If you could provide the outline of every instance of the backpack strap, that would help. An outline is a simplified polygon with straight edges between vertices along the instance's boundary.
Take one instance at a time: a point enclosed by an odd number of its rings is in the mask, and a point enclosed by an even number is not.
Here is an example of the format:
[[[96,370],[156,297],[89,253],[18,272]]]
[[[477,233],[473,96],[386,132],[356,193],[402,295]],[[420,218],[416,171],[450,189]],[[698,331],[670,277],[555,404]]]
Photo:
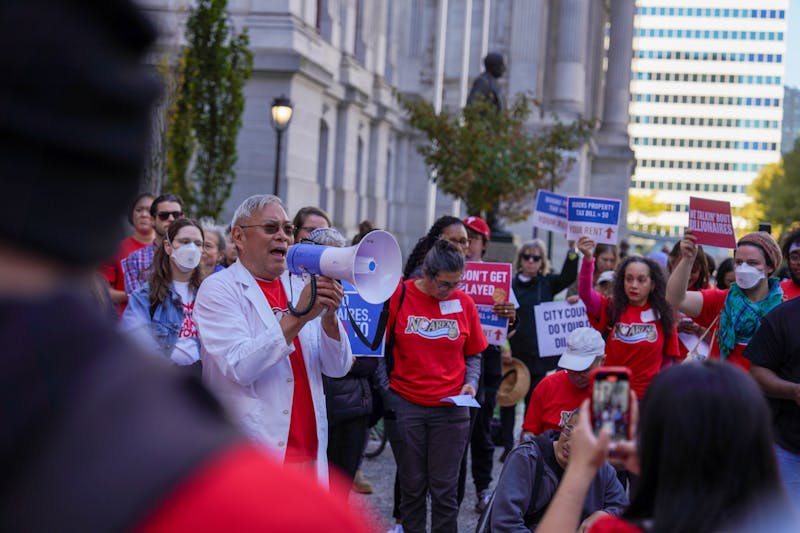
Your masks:
[[[404,279],[401,283],[401,293],[397,308],[395,311],[395,319],[388,331],[388,336],[385,348],[384,358],[386,367],[387,377],[390,377],[394,365],[393,350],[395,339],[395,330],[397,315],[403,303],[406,291],[406,284]],[[388,321],[388,310],[391,300],[387,300],[385,306],[387,318]]]

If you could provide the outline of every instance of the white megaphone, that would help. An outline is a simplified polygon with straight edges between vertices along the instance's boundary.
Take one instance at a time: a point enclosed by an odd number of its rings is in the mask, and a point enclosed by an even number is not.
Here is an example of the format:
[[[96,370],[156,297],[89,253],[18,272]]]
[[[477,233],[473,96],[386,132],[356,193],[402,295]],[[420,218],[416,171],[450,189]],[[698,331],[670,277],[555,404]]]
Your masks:
[[[335,279],[344,280],[352,284],[360,296],[369,303],[376,304],[382,303],[391,297],[396,288],[402,273],[402,260],[399,245],[391,234],[382,230],[375,230],[370,232],[355,246],[341,248],[314,244],[296,244],[289,247],[286,260],[289,271],[294,274],[299,275],[306,273],[321,275]]]

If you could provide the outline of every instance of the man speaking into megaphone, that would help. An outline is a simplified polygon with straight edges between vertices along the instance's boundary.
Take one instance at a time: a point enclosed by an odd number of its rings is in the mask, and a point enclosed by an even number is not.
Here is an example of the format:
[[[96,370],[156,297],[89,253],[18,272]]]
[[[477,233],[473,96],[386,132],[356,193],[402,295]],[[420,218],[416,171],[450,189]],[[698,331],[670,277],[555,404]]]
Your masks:
[[[236,209],[231,225],[231,237],[238,250],[238,261],[225,270],[213,275],[204,281],[197,295],[194,312],[199,331],[204,380],[233,414],[245,433],[266,445],[287,465],[315,471],[321,483],[327,484],[327,423],[321,374],[333,377],[344,376],[352,364],[351,348],[345,331],[336,314],[343,296],[343,289],[336,280],[323,276],[316,277],[316,298],[311,303],[311,287],[305,285],[300,277],[289,277],[286,271],[286,254],[292,242],[293,227],[279,198],[272,195],[256,195],[248,198]],[[290,299],[295,308],[309,308],[308,312],[300,316],[288,312]]]

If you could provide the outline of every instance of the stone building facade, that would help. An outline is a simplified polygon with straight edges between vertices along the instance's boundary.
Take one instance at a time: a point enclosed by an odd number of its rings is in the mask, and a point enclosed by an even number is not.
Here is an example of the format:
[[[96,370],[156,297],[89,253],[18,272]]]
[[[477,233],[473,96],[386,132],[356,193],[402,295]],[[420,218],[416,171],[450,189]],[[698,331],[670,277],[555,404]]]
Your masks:
[[[503,53],[509,70],[500,82],[508,97],[525,91],[543,105],[530,124],[532,132],[555,119],[569,121],[579,116],[600,118],[598,130],[588,144],[574,154],[559,192],[621,198],[626,202],[633,160],[627,133],[634,0],[229,0],[229,12],[236,28],[248,27],[255,60],[252,78],[246,88],[244,123],[240,136],[237,178],[227,209],[228,214],[246,195],[273,191],[276,134],[269,119],[272,98],[285,94],[294,104],[294,117],[284,136],[280,193],[291,213],[305,205],[318,205],[327,210],[345,235],[353,235],[364,217],[393,232],[406,252],[427,229],[431,217],[463,209],[442,194],[430,195],[428,170],[415,149],[420,140],[407,125],[395,97],[396,93],[434,100],[435,88],[440,87],[443,108],[460,109],[466,95],[464,87],[482,72],[482,57],[488,50]],[[142,0],[162,28],[162,46],[167,50],[181,43],[188,0]],[[508,227],[526,241],[533,234],[530,222]],[[563,239],[555,238],[557,247],[563,250]]]

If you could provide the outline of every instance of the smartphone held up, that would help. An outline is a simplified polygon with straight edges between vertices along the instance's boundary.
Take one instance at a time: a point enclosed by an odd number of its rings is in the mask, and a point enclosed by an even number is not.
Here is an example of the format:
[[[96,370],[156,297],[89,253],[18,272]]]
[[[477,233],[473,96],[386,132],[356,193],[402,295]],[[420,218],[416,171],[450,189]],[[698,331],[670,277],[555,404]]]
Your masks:
[[[630,388],[631,372],[625,367],[601,367],[594,370],[590,377],[592,394],[591,399],[591,407],[592,427],[595,434],[599,433],[602,428],[606,428],[611,437],[612,441],[620,441],[630,439],[631,409],[631,399]]]

